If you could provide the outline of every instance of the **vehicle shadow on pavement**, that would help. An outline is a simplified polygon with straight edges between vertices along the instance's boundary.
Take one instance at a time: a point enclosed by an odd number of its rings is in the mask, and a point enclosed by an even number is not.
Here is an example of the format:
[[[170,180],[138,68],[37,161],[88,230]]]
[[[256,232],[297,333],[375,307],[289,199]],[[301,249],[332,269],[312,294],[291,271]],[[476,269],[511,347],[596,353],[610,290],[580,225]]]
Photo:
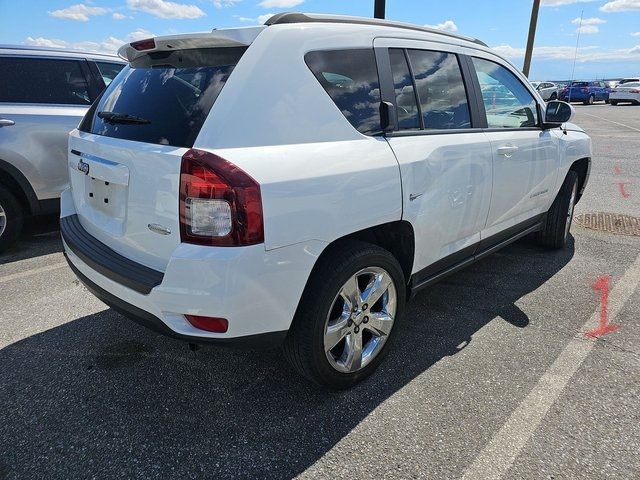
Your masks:
[[[28,221],[20,238],[15,245],[11,246],[7,251],[0,253],[0,265],[6,264],[30,258],[37,257],[62,252],[63,248],[59,231],[59,221],[58,214],[54,216],[48,216],[34,217]]]
[[[157,335],[108,310],[84,317],[0,349],[2,408],[0,412],[0,472],[9,477],[84,478],[127,477],[290,478],[310,467],[385,400],[445,357],[455,355],[473,340],[473,335],[490,321],[507,321],[515,328],[526,328],[530,320],[515,306],[515,302],[547,281],[573,257],[573,240],[567,250],[550,254],[524,240],[419,293],[409,305],[404,326],[398,331],[394,347],[375,375],[349,392],[332,393],[319,390],[299,377],[276,350],[267,352],[239,351],[207,347],[192,353],[183,343]]]

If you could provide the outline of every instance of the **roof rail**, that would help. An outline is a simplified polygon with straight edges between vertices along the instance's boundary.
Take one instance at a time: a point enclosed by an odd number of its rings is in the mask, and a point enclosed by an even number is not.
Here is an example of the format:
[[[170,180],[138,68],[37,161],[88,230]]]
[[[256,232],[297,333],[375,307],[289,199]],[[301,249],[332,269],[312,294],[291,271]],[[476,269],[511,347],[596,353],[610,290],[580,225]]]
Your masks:
[[[287,12],[274,15],[264,22],[266,26],[281,24],[308,23],[336,23],[355,24],[385,26],[436,34],[472,42],[488,48],[488,45],[477,39],[442,31],[434,28],[426,27],[405,23],[379,19],[375,19],[360,17],[333,15],[296,13],[292,12]]]

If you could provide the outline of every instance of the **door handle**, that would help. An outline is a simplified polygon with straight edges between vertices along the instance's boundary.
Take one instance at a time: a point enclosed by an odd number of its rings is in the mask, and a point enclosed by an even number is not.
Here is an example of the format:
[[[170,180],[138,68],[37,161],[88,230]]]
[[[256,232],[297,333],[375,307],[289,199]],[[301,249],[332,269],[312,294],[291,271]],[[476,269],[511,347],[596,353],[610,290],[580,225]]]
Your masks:
[[[512,156],[518,149],[518,147],[514,145],[504,145],[500,147],[498,147],[497,151],[498,155],[502,155],[508,158]]]
[[[0,118],[0,127],[11,126],[15,125],[15,122],[12,120]]]

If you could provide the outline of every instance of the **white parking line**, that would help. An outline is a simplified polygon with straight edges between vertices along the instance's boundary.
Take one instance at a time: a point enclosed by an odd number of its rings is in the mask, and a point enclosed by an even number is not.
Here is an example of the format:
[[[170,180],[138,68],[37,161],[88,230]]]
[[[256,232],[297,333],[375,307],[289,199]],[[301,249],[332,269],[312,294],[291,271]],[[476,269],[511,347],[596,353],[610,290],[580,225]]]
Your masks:
[[[21,272],[0,277],[0,283],[5,283],[13,280],[30,276],[41,273],[50,271],[61,268],[67,266],[67,262],[60,262],[58,263],[42,267],[32,269]]]
[[[580,113],[589,116],[600,119],[607,122],[611,123],[628,128],[635,131],[640,132],[640,129],[631,126],[605,118],[595,115],[587,113],[581,111]]]
[[[520,452],[534,433],[549,410],[595,345],[595,341],[585,338],[582,333],[573,338],[555,361],[546,371],[532,390],[511,415],[507,421],[479,454],[463,475],[463,480],[480,479],[484,480],[501,478],[513,464]],[[609,320],[612,324],[619,312],[631,296],[640,282],[640,254],[609,293]],[[599,306],[582,328],[582,332],[589,330],[598,324],[601,311]]]

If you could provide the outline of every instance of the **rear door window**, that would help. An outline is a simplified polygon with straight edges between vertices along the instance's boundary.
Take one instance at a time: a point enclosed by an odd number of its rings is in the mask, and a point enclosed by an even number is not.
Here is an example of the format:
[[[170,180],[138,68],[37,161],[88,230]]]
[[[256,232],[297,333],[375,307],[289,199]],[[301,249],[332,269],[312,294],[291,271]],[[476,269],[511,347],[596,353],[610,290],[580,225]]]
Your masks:
[[[110,137],[141,142],[191,148],[216,99],[247,47],[226,47],[221,48],[180,50],[167,52],[153,52],[136,60],[111,82],[101,97],[90,110],[80,126],[80,130]]]
[[[97,66],[105,84],[105,86],[108,86],[118,73],[123,69],[125,65],[120,63],[106,62],[95,61]]]
[[[395,95],[397,110],[398,126],[400,130],[420,129],[421,128],[419,111],[413,81],[403,49],[390,49],[389,53],[391,68],[393,76]]]
[[[381,129],[379,112],[380,104],[380,90],[377,69],[373,49],[350,49],[346,50],[316,51],[307,53],[304,60],[318,81],[350,123],[361,133],[370,135],[380,133]]]
[[[425,129],[459,129],[471,127],[470,112],[465,88],[458,60],[455,54],[443,52],[422,50],[407,50],[414,77]]]
[[[0,58],[0,102],[44,104],[90,105],[92,100],[89,93],[88,84],[81,65],[84,60],[32,58],[6,56]]]

